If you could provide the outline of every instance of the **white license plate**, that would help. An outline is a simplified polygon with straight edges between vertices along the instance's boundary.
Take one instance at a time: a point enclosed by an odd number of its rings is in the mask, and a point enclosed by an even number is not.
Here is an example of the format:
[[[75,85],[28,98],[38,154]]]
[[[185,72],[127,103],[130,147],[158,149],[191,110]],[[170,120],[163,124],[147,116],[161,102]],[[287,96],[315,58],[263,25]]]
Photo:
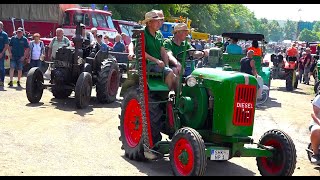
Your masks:
[[[211,150],[211,155],[210,160],[228,160],[229,158],[229,150]]]

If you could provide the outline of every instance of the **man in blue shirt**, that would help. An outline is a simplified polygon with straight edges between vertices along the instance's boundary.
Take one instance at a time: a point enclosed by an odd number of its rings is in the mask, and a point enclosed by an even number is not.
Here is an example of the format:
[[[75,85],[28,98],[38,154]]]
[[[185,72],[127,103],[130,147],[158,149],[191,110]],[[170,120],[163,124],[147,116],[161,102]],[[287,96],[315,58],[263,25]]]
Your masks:
[[[115,43],[113,47],[113,51],[116,52],[124,52],[125,50],[125,46],[121,41],[121,35],[119,34],[117,34],[115,38]]]
[[[13,86],[13,80],[12,82],[15,68],[18,72],[18,77],[17,86],[21,88],[20,81],[22,75],[23,63],[24,59],[25,60],[29,53],[29,46],[27,38],[23,36],[23,29],[20,27],[19,27],[15,36],[12,37],[10,43],[9,42],[10,66],[10,81],[8,85],[11,87]]]
[[[242,50],[241,46],[237,45],[238,39],[234,38],[235,39],[231,39],[231,44],[229,44],[226,48],[226,53],[233,54],[242,54],[243,51]]]
[[[106,43],[102,41],[103,34],[102,36],[102,34],[98,34],[97,37],[97,41],[95,47],[96,45],[95,49],[96,47],[96,51],[97,53],[100,49],[102,52],[106,52],[108,51],[108,47]]]
[[[0,20],[0,87],[2,87],[4,86],[5,70],[4,64],[5,58],[5,53],[9,46],[8,45],[8,37],[7,33],[3,31],[3,24]]]

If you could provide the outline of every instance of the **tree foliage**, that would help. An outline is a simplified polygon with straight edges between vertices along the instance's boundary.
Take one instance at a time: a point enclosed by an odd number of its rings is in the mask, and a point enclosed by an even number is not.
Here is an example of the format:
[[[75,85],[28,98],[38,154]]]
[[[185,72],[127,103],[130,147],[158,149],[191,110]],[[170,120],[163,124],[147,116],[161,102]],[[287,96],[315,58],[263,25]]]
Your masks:
[[[316,32],[306,29],[303,29],[300,34],[298,38],[301,41],[308,41],[306,42],[314,41],[318,41],[319,39],[319,37],[318,37]]]
[[[163,10],[165,16],[168,17],[173,16],[178,17],[180,16],[187,17],[192,20],[191,26],[197,31],[209,33],[214,35],[218,35],[224,32],[237,32],[256,33],[260,33],[264,35],[267,41],[280,41],[286,39],[296,40],[297,34],[297,22],[287,20],[285,24],[281,26],[278,22],[279,21],[263,19],[257,19],[254,13],[250,11],[247,7],[241,4],[107,4],[110,11],[112,11],[113,19],[117,19],[137,21],[138,22],[144,19],[144,13],[153,9],[159,9]],[[308,36],[319,39],[315,34],[319,34],[320,30],[320,22],[317,22],[314,26],[313,33],[308,35],[303,34],[298,36],[303,39]],[[96,8],[103,9],[105,4],[98,4]],[[309,34],[311,31],[307,31]]]

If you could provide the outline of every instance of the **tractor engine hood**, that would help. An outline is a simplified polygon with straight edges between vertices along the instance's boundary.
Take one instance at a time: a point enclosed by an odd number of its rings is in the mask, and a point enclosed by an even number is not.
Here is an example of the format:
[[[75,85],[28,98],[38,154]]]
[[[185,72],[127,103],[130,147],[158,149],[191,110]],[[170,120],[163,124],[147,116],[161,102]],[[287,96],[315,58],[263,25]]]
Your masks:
[[[220,82],[223,82],[228,81],[232,83],[233,82],[235,83],[256,85],[258,83],[257,82],[254,76],[239,72],[233,71],[225,71],[221,69],[223,68],[197,68],[199,69],[195,69],[192,73],[193,76],[198,77],[203,76],[201,77],[205,80]]]

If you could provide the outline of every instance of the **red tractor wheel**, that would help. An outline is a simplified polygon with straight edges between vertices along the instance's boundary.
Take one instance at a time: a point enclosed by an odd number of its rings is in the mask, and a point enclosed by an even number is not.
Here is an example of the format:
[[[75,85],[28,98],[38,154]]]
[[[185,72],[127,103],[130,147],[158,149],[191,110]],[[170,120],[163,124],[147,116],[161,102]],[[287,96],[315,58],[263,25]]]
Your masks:
[[[270,157],[256,157],[258,169],[263,176],[291,176],[293,173],[296,166],[296,150],[292,140],[287,134],[279,130],[270,130],[263,135],[259,141],[259,144],[266,146],[270,146],[274,148],[272,151],[274,156]]]
[[[207,161],[205,151],[205,145],[203,140],[200,134],[195,130],[191,128],[186,127],[178,130],[174,135],[171,142],[170,147],[170,161],[174,175],[179,176],[200,176],[204,175],[207,165]]]
[[[122,142],[123,146],[122,146],[125,152],[125,156],[133,160],[143,160],[145,159],[143,146],[143,140],[142,136],[143,132],[142,119],[142,112],[141,107],[139,103],[139,97],[137,91],[137,87],[131,87],[127,92],[123,100],[122,106],[122,110],[120,118],[120,131],[121,135],[120,139]]]

